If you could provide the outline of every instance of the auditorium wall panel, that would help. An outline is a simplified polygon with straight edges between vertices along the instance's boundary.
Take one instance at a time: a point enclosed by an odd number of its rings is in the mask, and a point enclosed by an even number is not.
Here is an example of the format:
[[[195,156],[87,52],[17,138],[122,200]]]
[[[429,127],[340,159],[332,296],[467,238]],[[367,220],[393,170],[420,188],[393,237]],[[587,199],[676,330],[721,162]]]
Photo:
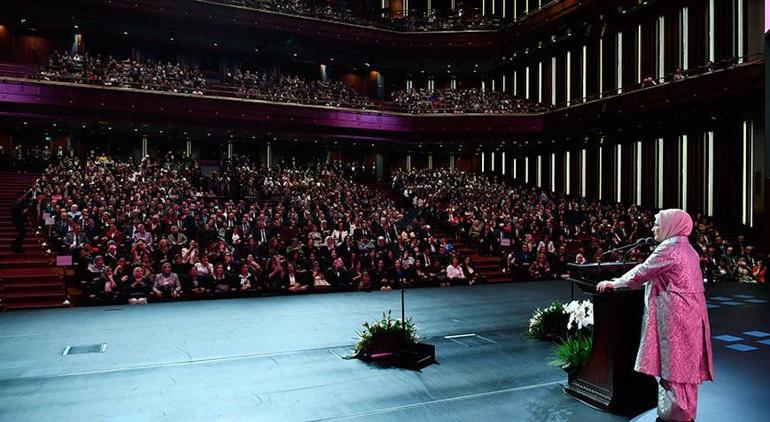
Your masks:
[[[455,153],[455,169],[459,171],[465,171],[467,172],[474,171],[474,157],[477,157],[472,153]]]
[[[602,40],[602,46],[601,50],[602,56],[602,65],[601,84],[601,90],[605,92],[614,89],[616,85],[615,81],[617,64],[615,55],[616,49],[616,33],[608,31]]]
[[[637,25],[630,25],[629,29],[625,30],[623,34],[622,51],[622,77],[623,87],[638,86],[634,84],[639,82],[637,78],[637,54],[638,34]]]
[[[622,202],[630,204],[635,203],[636,197],[635,160],[634,150],[635,146],[634,142],[629,142],[629,139],[626,139],[622,146],[621,167],[620,171],[622,192]]]
[[[389,5],[391,16],[398,16],[402,14],[404,8],[403,1],[404,0],[389,0],[387,4]]]
[[[574,149],[574,148],[570,150],[569,163],[569,191],[571,195],[580,196],[580,153],[581,149]],[[565,175],[567,174],[565,168]],[[565,163],[566,161],[566,155],[565,157]]]
[[[417,170],[424,169],[428,168],[428,157],[426,153],[419,152],[421,153],[413,153],[411,158],[411,162],[412,168]]]
[[[552,181],[551,168],[551,152],[541,154],[541,188],[547,192],[551,192]]]
[[[566,52],[559,52],[556,56],[556,104],[562,104],[566,102]]]
[[[742,153],[741,148],[741,131],[739,125],[734,122],[721,122],[715,129],[714,137],[715,147],[714,158],[715,156],[714,217],[726,223],[728,228],[734,228],[741,220],[742,187],[741,168]]]
[[[642,40],[641,47],[641,76],[642,80],[646,77],[650,76],[654,77],[656,74],[656,44],[657,40],[654,21],[647,19],[642,25],[642,32],[641,36]]]
[[[734,1],[715,1],[714,31],[715,43],[715,62],[724,59],[734,57],[733,46],[734,24],[735,15]]]
[[[341,149],[337,148],[330,148],[328,151],[329,160],[332,162],[343,161],[344,159],[343,153]]]
[[[6,154],[10,154],[10,152],[13,148],[13,142],[12,137],[10,134],[6,133],[0,133],[0,145],[4,150]]]
[[[657,180],[656,153],[655,138],[650,136],[642,137],[642,206],[650,208],[657,208],[656,202],[657,190]]]
[[[598,184],[600,176],[598,170],[599,167],[598,162],[598,147],[595,145],[591,145],[586,148],[586,196],[590,198],[598,198]]]
[[[554,183],[555,187],[555,191],[559,193],[565,193],[565,182],[566,178],[565,171],[565,165],[566,151],[561,151],[556,153],[556,157],[555,166],[553,173],[555,174],[555,179]]]
[[[680,41],[681,23],[679,17],[680,8],[676,7],[669,10],[663,15],[665,19],[664,30],[664,69],[666,73],[670,73],[675,69],[680,66],[679,63],[681,54]]]
[[[570,48],[571,53],[570,70],[570,79],[568,88],[570,91],[572,104],[573,103],[582,98],[582,65],[581,61],[582,55],[582,47],[578,45]]]
[[[663,201],[662,208],[674,208],[679,206],[679,189],[678,182],[679,178],[678,172],[679,168],[678,157],[678,140],[677,135],[667,134],[662,138],[664,139],[663,154]]]
[[[703,159],[700,158],[702,146],[702,142],[699,142],[699,132],[695,130],[687,130],[682,134],[687,136],[687,159],[686,163],[687,175],[687,193],[686,197],[687,207],[686,209],[693,214],[702,213],[704,208],[699,198],[703,197],[705,189],[702,179],[699,175],[703,174]]]
[[[553,96],[552,75],[558,73],[557,69],[553,67],[552,55],[542,56],[542,67],[543,65],[542,80],[538,82],[542,88],[542,102],[546,104],[551,104]],[[532,98],[537,101],[537,92],[534,92]],[[536,64],[535,69],[535,77],[537,77],[538,68]]]
[[[529,76],[529,81],[528,88],[529,86],[530,99],[537,100],[538,86],[542,81],[538,79],[538,66],[536,62],[530,63]],[[526,68],[524,76],[526,80]],[[523,94],[527,93],[526,92],[522,93]]]
[[[700,1],[698,2],[691,2],[688,6],[689,13],[688,22],[688,42],[689,46],[688,55],[689,62],[687,66],[689,68],[697,67],[706,63],[708,55],[707,32],[707,14],[708,10],[707,5],[707,1]]]
[[[598,42],[592,39],[586,43],[587,48],[586,53],[587,60],[586,61],[586,66],[587,78],[586,82],[587,96],[595,96],[598,92],[598,71],[599,67]]]

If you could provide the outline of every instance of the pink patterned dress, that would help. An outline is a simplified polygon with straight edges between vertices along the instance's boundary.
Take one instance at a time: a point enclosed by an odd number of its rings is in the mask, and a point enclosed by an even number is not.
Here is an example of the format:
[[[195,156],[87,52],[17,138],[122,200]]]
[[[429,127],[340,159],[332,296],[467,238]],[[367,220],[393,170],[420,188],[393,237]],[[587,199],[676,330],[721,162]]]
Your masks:
[[[636,371],[663,378],[671,382],[697,384],[713,379],[713,367],[710,329],[704,293],[703,279],[697,254],[685,236],[673,236],[660,243],[646,261],[628,272],[614,282],[616,287],[637,287],[646,282],[644,315],[641,340],[635,367]]]

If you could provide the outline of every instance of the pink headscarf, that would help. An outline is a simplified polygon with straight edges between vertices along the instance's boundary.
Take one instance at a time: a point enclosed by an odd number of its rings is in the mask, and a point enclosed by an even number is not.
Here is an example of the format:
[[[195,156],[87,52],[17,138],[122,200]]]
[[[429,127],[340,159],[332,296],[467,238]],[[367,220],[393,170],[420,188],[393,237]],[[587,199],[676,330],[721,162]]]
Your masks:
[[[660,211],[656,216],[656,222],[660,229],[659,234],[660,239],[655,240],[663,241],[674,236],[689,236],[692,230],[693,224],[692,220],[688,213],[680,209],[666,209]]]

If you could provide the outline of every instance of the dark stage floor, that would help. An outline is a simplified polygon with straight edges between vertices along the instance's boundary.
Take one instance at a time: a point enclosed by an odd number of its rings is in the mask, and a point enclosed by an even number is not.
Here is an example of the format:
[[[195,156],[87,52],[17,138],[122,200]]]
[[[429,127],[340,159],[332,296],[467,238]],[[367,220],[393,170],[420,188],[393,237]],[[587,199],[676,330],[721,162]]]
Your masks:
[[[528,421],[621,421],[627,419],[594,410],[562,394],[561,385],[567,380],[561,370],[550,367],[550,345],[521,338],[533,307],[546,305],[553,299],[568,300],[571,291],[567,282],[542,282],[441,289],[420,289],[407,292],[407,308],[425,337],[437,347],[438,363],[417,372],[373,367],[358,361],[341,359],[354,342],[354,332],[364,320],[373,320],[388,308],[399,313],[398,291],[161,304],[143,306],[9,312],[0,314],[0,421],[40,421],[271,420]],[[770,303],[770,291],[764,286],[731,286],[718,286],[709,290],[713,334],[734,336],[713,341],[718,381],[701,388],[700,421],[766,420],[770,415]],[[61,355],[67,346],[107,343],[104,353]],[[444,338],[453,335],[474,333],[481,337]]]

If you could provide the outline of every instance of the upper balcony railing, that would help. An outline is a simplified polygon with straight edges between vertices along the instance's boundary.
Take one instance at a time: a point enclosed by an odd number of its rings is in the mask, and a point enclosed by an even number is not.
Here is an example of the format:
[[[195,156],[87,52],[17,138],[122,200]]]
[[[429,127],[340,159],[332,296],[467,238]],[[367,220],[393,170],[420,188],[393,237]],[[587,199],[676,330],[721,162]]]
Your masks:
[[[224,78],[209,79],[199,68],[185,66],[178,63],[164,63],[147,60],[125,59],[88,55],[75,55],[55,53],[49,59],[47,64],[39,70],[31,70],[28,76],[34,79],[110,87],[168,92],[207,96],[230,97],[271,102],[339,107],[362,110],[387,111],[414,114],[527,114],[544,112],[548,110],[534,102],[514,97],[499,91],[486,92],[480,89],[409,90],[394,92],[393,101],[374,100],[362,95],[339,81],[306,80],[298,77],[269,76],[258,71],[240,71],[228,72]]]
[[[721,72],[764,61],[765,57],[760,53],[721,60],[716,62],[709,62],[703,65],[683,70],[678,69],[659,78],[647,77],[640,82],[625,84],[621,87],[607,90],[591,95],[559,102],[551,106],[553,110],[557,110],[579,105],[611,98],[643,89],[647,89],[692,78],[710,74],[717,72]]]
[[[289,1],[275,0],[193,0],[197,1],[245,8],[288,15],[306,17],[346,24],[376,28],[402,32],[429,32],[452,31],[485,30],[494,30],[500,27],[502,22],[499,18],[484,16],[481,10],[476,8],[457,9],[452,11],[426,10],[391,10],[387,8],[380,10],[375,17],[367,17],[361,16],[348,9],[329,5],[319,5],[310,0],[293,0]]]

